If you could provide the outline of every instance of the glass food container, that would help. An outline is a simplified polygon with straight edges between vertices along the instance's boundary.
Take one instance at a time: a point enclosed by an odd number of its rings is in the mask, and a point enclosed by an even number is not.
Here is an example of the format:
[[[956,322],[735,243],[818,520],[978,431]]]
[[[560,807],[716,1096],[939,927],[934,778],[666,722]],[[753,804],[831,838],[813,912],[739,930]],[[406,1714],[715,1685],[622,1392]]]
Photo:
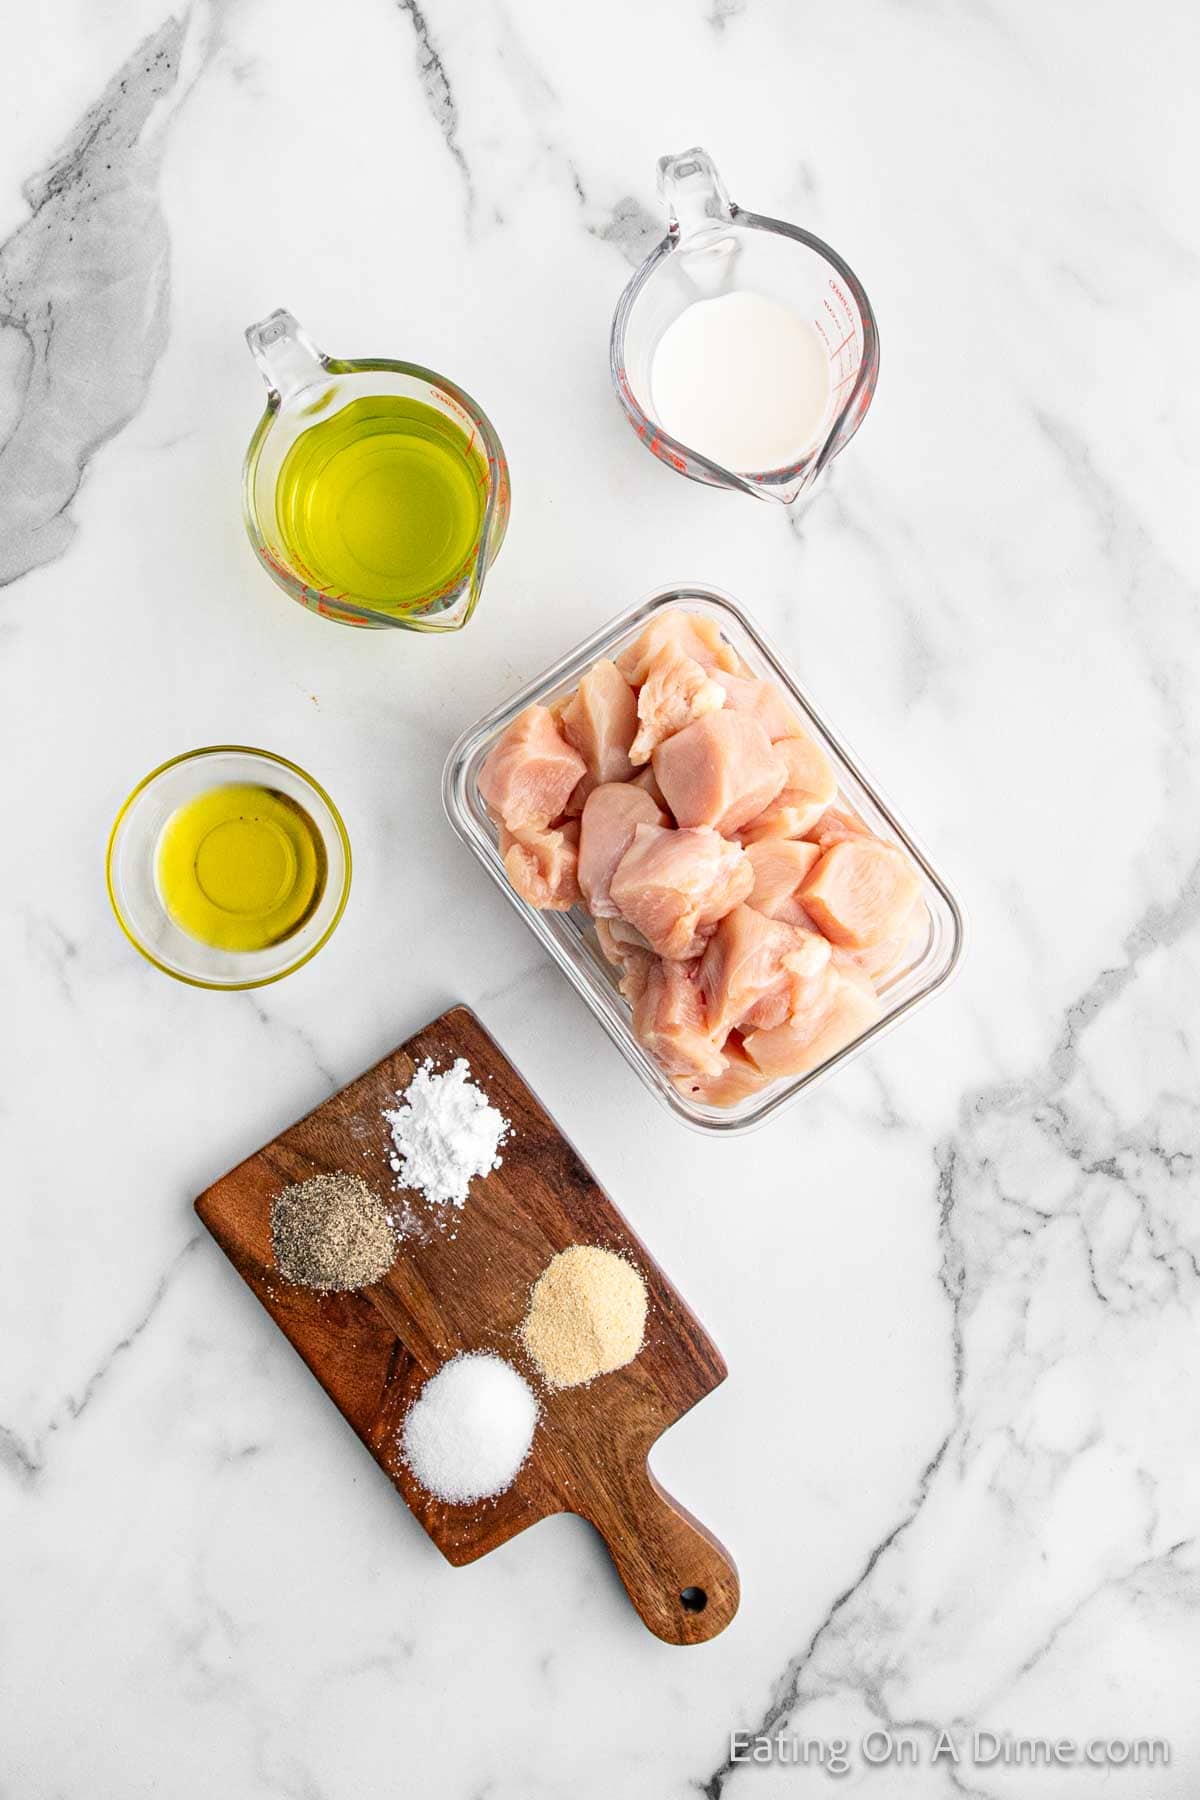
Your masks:
[[[449,820],[570,980],[639,1078],[678,1118],[703,1131],[732,1136],[756,1128],[881,1037],[946,983],[960,960],[964,938],[963,913],[949,886],[746,614],[727,595],[709,588],[683,586],[659,592],[603,627],[515,696],[462,735],[449,755],[442,789]],[[729,1108],[715,1108],[679,1091],[632,1033],[630,1008],[616,986],[619,973],[603,956],[591,919],[581,905],[568,912],[535,911],[511,888],[498,847],[498,833],[478,792],[478,772],[497,739],[524,708],[535,703],[550,704],[567,694],[596,659],[613,658],[643,629],[655,612],[676,607],[710,616],[755,675],[774,681],[789,698],[834,764],[840,785],[836,804],[847,803],[879,837],[903,847],[917,869],[928,914],[928,931],[880,988],[882,1016],[856,1040],[807,1074],[783,1078]]]

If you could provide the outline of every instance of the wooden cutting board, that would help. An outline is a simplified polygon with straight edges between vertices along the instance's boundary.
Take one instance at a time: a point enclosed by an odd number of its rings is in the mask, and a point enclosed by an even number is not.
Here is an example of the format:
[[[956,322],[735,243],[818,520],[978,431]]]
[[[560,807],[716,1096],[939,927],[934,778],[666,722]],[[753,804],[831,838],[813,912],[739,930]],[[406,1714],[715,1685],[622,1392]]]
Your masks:
[[[649,1629],[669,1643],[686,1644],[710,1640],[732,1620],[740,1597],[736,1570],[724,1547],[657,1484],[646,1463],[658,1437],[725,1378],[727,1369],[713,1342],[520,1076],[468,1009],[455,1007],[208,1189],[194,1203],[202,1221],[309,1366],[444,1555],[453,1565],[471,1562],[544,1517],[567,1510],[588,1519],[603,1536],[630,1597]],[[270,1236],[271,1199],[288,1183],[336,1169],[357,1173],[389,1198],[394,1192],[383,1113],[427,1056],[444,1069],[465,1056],[475,1079],[513,1126],[499,1171],[473,1183],[467,1205],[405,1240],[385,1281],[350,1295],[321,1296],[283,1282],[274,1269]],[[528,1459],[511,1488],[495,1499],[458,1506],[436,1500],[419,1487],[396,1453],[401,1420],[427,1377],[462,1351],[490,1351],[513,1361],[538,1392],[543,1410]],[[619,1250],[639,1267],[649,1293],[645,1342],[634,1362],[581,1388],[545,1392],[518,1336],[532,1286],[554,1254],[577,1241]],[[439,1216],[417,1201],[413,1210],[435,1222]]]

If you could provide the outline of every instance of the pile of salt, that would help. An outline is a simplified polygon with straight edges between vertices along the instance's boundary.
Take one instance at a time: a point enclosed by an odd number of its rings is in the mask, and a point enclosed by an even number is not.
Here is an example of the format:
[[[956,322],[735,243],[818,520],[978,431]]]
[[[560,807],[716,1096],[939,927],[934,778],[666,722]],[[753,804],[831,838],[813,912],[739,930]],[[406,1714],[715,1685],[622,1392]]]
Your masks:
[[[405,1417],[401,1437],[401,1455],[417,1480],[429,1492],[448,1502],[464,1503],[495,1496],[510,1486],[529,1453],[538,1414],[537,1402],[529,1386],[514,1368],[498,1356],[480,1353],[460,1355],[446,1364],[427,1382]]]

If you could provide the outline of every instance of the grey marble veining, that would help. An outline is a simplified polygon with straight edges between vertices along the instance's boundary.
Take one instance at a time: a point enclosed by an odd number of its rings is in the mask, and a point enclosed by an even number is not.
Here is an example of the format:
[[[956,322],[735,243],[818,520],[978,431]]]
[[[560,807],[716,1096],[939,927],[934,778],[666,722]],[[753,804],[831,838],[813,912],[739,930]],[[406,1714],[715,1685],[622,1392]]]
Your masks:
[[[799,1798],[835,1790],[919,1800],[1193,1800],[1200,1774],[1191,1674],[1200,1656],[1200,1231],[1196,1211],[1200,989],[1200,551],[1195,532],[1195,17],[1160,0],[1132,22],[1109,0],[1079,15],[1024,5],[819,12],[768,0],[557,10],[538,0],[351,0],[334,15],[273,0],[186,11],[52,0],[5,23],[11,100],[0,121],[9,202],[0,235],[0,716],[14,879],[0,888],[0,1141],[8,1234],[0,1268],[0,1792],[31,1800],[227,1794],[330,1800],[417,1787],[444,1800]],[[742,1613],[713,1645],[681,1657],[642,1631],[585,1527],[555,1519],[468,1570],[445,1566],[193,1221],[191,1195],[456,998],[474,1004],[714,1332],[732,1376],[658,1447],[654,1472],[732,1548],[743,1573]],[[964,894],[971,948],[956,986],[787,1120],[733,1146],[695,1140],[658,1113],[442,821],[439,770],[457,731],[639,594],[693,576],[746,602]],[[608,391],[607,332],[616,295],[662,229],[655,158],[703,141],[741,203],[810,226],[857,267],[881,318],[883,374],[872,412],[826,488],[796,517],[681,482],[644,453]],[[263,399],[240,332],[281,303],[334,353],[407,356],[459,378],[494,418],[513,465],[513,526],[470,630],[443,643],[340,631],[293,608],[253,563],[238,517],[238,463]],[[346,920],[313,965],[257,995],[179,989],[136,960],[107,913],[104,834],[126,791],[158,760],[210,741],[258,741],[311,767],[346,813],[357,869]],[[1167,1767],[1027,1768],[930,1756],[937,1731],[1171,1742]],[[850,1770],[738,1761],[733,1733],[849,1744]],[[870,1768],[861,1745],[873,1729],[913,1738],[920,1764]]]
[[[0,303],[3,331],[20,339],[15,357],[9,352],[10,394],[0,455],[0,583],[10,582],[64,553],[74,533],[69,509],[93,455],[139,410],[167,338],[169,306],[169,242],[157,189],[162,140],[150,117],[176,86],[184,24],[173,17],[141,44],[111,79],[52,161],[23,185],[31,217],[0,246]]]
[[[416,0],[396,0],[398,9],[411,23],[415,41],[421,85],[428,108],[445,142],[446,148],[461,173],[468,209],[474,205],[474,192],[470,170],[458,140],[459,123],[456,102],[443,62],[433,41],[425,12]]]

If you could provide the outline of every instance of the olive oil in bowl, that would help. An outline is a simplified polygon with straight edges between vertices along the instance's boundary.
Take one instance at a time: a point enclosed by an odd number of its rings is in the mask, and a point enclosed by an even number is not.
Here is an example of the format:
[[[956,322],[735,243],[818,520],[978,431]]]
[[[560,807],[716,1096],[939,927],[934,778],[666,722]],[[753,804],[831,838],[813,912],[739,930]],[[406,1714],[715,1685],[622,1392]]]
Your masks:
[[[324,841],[313,819],[296,800],[275,789],[253,783],[227,782],[194,795],[172,813],[161,830],[155,854],[155,883],[164,909],[179,929],[215,951],[254,952],[285,942],[303,927],[320,904],[328,877]]]
[[[345,911],[352,878],[351,846],[343,820],[328,793],[299,766],[278,754],[242,745],[213,745],[178,754],[149,773],[131,792],[115,818],[106,855],[106,886],[117,920],[130,943],[157,969],[194,987],[223,990],[255,988],[285,977],[309,962],[328,941]]]
[[[384,394],[356,400],[301,432],[285,455],[276,484],[275,511],[287,558],[312,584],[335,595],[354,596],[377,607],[398,612],[458,587],[469,571],[478,547],[488,479],[487,467],[476,442],[433,407],[413,398]]]

